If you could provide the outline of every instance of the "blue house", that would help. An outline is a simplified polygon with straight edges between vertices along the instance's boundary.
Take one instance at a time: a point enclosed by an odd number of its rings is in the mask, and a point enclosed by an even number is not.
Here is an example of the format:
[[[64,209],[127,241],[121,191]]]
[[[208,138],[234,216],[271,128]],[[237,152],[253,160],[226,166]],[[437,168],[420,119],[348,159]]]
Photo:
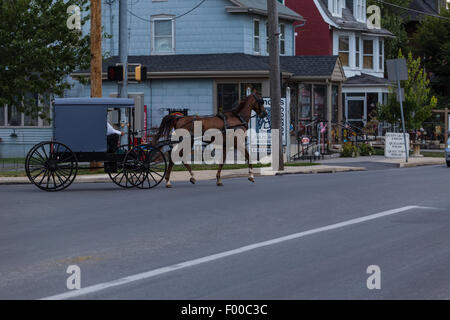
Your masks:
[[[168,109],[187,109],[189,114],[206,115],[230,109],[252,89],[257,89],[265,96],[269,96],[269,76],[267,22],[267,0],[207,0],[203,2],[196,0],[149,0],[129,3],[129,63],[138,63],[147,67],[147,81],[133,84],[134,74],[130,67],[128,92],[142,95],[148,108],[147,127],[157,127]],[[278,2],[282,76],[284,81],[283,94],[292,95],[292,110],[296,110],[298,83],[307,80],[323,84],[330,96],[345,79],[339,57],[295,57],[295,22],[304,22],[303,17]],[[23,156],[34,143],[51,138],[51,128],[41,122],[31,128],[23,121],[17,126],[11,125],[9,111],[5,115],[4,123],[0,123],[0,157]],[[103,61],[103,97],[114,96],[118,91],[118,84],[107,80],[107,67],[118,63],[119,1],[102,1],[102,20],[105,31],[113,36],[103,41],[103,54],[112,57]],[[67,97],[90,96],[90,87],[76,81],[80,76],[90,77],[90,70],[80,70],[73,74],[74,88],[66,93]],[[323,98],[324,108],[332,109],[332,99]],[[9,137],[12,130],[17,133],[18,138]],[[11,144],[11,148],[5,148],[6,144]]]

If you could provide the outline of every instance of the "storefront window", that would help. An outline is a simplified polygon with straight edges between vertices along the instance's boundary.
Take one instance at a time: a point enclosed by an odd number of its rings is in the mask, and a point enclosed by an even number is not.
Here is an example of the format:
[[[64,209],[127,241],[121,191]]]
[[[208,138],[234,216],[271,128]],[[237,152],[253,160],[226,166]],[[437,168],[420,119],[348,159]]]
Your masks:
[[[324,85],[315,85],[314,88],[314,118],[320,121],[326,121],[326,86]]]
[[[245,99],[249,94],[251,94],[255,89],[260,95],[262,91],[262,84],[260,83],[241,83],[240,88],[240,100],[241,100]]]
[[[300,121],[305,120],[311,120],[312,117],[311,112],[311,100],[312,94],[311,89],[312,85],[305,85],[301,87],[300,96],[300,110],[299,114],[300,116]]]
[[[239,86],[236,82],[236,84],[218,84],[217,89],[217,95],[218,111],[221,112],[231,111],[235,105],[237,105],[239,97]]]

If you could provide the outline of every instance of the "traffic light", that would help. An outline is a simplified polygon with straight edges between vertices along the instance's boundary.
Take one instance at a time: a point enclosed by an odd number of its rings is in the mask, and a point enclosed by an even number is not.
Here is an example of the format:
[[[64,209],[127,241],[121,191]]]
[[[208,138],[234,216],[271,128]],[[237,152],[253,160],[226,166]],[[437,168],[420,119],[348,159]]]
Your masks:
[[[113,81],[123,81],[123,74],[124,74],[122,66],[109,66],[108,69],[108,80]]]
[[[146,81],[147,77],[147,68],[142,66],[137,66],[135,69],[135,80],[139,82],[144,81]]]

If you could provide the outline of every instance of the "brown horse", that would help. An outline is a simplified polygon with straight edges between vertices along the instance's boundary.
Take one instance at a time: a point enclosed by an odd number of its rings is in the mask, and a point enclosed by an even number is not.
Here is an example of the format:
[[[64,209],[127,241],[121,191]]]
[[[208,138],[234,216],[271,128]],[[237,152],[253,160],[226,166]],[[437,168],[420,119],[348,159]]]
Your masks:
[[[186,116],[168,115],[163,118],[157,135],[154,141],[155,145],[159,141],[161,137],[165,137],[169,138],[170,133],[174,130],[179,129],[185,129],[190,132],[193,137],[194,129],[194,121],[201,121],[203,134],[210,129],[217,129],[223,132],[228,129],[242,129],[245,133],[248,128],[248,123],[251,117],[252,109],[259,117],[263,118],[267,116],[267,112],[264,107],[264,102],[260,96],[254,92],[244,99],[235,110],[214,116]],[[169,163],[166,178],[166,187],[171,188],[170,176],[174,163],[171,156],[171,152],[169,152]],[[216,176],[217,182],[217,186],[223,186],[221,178],[221,173],[226,157],[226,152],[223,152],[223,161],[219,164],[219,168]],[[253,169],[247,149],[245,147],[245,158],[248,163],[249,171],[249,180],[254,183]],[[194,185],[196,181],[190,165],[184,162],[183,163],[191,175],[190,182]],[[223,150],[225,150],[225,140]],[[236,143],[233,148],[236,149]]]

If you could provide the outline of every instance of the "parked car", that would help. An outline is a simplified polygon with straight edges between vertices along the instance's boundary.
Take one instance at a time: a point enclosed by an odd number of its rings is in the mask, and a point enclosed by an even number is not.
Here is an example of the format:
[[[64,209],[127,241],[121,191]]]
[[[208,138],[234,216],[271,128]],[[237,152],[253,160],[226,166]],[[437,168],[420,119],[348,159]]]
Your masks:
[[[447,166],[448,167],[450,167],[450,137],[447,142],[446,148],[445,151],[445,155]]]

